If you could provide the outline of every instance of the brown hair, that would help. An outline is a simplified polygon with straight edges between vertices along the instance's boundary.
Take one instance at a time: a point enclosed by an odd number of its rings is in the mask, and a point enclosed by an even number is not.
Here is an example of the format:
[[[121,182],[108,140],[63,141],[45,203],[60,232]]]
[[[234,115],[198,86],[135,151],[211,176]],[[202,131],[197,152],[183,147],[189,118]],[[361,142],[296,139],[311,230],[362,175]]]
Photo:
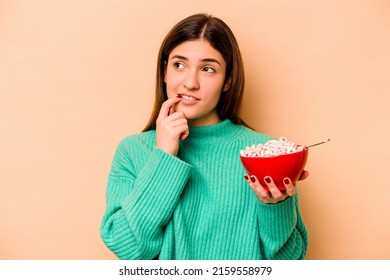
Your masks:
[[[222,20],[207,14],[195,14],[184,19],[175,25],[167,35],[164,40],[160,48],[158,56],[156,78],[156,86],[154,107],[149,121],[143,131],[147,131],[156,128],[156,122],[162,103],[167,99],[166,86],[164,80],[166,63],[172,50],[180,44],[186,41],[199,39],[201,38],[207,40],[213,48],[220,52],[226,62],[226,68],[225,83],[230,79],[230,85],[227,91],[222,94],[217,105],[217,112],[220,119],[223,120],[227,118],[234,123],[248,126],[240,117],[240,109],[242,101],[245,81],[243,64],[240,50],[234,35],[231,30]]]

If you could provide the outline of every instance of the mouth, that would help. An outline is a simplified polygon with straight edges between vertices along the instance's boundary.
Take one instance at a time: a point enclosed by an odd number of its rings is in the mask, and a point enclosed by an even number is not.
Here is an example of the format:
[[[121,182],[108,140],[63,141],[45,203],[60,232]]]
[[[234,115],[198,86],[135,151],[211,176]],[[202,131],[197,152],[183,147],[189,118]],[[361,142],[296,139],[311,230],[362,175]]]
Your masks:
[[[177,97],[179,97],[185,100],[195,101],[199,101],[200,99],[190,95],[182,94],[177,94]]]

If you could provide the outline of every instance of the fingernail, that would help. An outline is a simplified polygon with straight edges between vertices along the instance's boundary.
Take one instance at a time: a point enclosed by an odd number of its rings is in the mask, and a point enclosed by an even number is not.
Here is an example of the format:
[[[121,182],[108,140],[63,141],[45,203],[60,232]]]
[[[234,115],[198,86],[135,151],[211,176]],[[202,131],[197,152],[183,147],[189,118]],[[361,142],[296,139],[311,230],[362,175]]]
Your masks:
[[[246,173],[244,176],[245,180],[248,180],[249,178],[249,177]]]
[[[251,176],[250,179],[254,184],[256,180],[254,176]]]
[[[284,181],[285,184],[289,184],[290,182],[291,181],[287,178],[285,178]]]
[[[268,175],[267,177],[264,178],[266,179],[264,179],[266,183],[271,183],[271,179]]]

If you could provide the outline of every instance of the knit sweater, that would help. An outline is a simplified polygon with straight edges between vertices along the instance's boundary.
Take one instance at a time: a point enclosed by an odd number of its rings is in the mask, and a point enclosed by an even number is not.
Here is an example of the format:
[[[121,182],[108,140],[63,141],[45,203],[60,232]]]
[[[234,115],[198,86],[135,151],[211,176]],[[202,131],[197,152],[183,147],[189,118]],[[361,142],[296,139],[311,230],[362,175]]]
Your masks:
[[[155,129],[125,138],[119,144],[114,157],[108,180],[106,199],[107,207],[101,225],[101,236],[107,247],[121,259],[181,259],[190,260],[219,259],[303,259],[306,254],[308,243],[307,231],[301,215],[298,194],[276,204],[265,204],[260,201],[244,179],[245,170],[239,158],[240,150],[251,144],[264,143],[272,138],[245,127],[234,124],[229,120],[225,120],[215,125],[202,127],[190,127],[190,136],[180,143],[178,156],[172,156],[155,146]]]

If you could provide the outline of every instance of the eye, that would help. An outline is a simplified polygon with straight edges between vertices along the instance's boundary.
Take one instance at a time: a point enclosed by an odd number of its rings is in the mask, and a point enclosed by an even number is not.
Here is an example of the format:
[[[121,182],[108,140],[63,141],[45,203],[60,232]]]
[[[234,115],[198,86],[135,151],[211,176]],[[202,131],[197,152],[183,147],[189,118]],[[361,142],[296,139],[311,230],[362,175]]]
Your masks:
[[[207,66],[202,69],[202,70],[209,73],[215,73],[216,72],[215,69],[209,66]]]
[[[180,62],[174,62],[173,65],[175,69],[184,69],[184,64]]]

